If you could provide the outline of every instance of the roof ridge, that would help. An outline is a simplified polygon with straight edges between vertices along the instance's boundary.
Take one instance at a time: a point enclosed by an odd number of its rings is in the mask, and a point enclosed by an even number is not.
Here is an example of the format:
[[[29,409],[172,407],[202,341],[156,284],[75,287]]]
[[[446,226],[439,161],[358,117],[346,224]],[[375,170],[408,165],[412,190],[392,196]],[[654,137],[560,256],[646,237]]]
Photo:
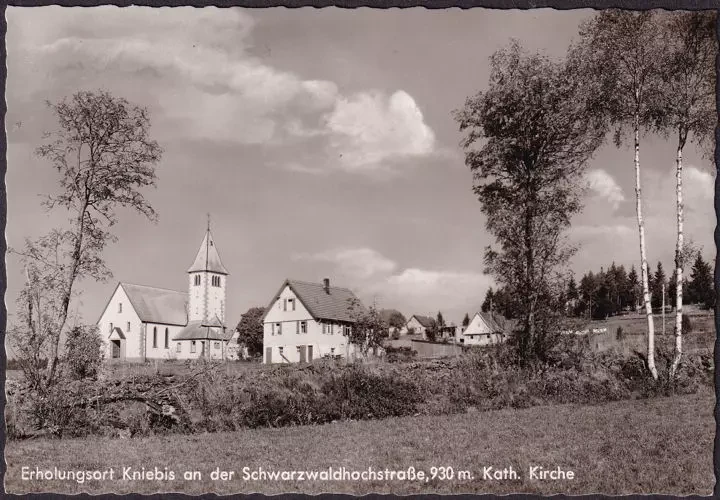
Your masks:
[[[152,288],[160,290],[169,291],[182,294],[188,295],[188,292],[185,292],[167,288],[148,285],[143,285],[135,283],[125,282],[119,282],[121,286],[122,285],[128,285],[141,287],[146,288]]]
[[[296,283],[300,283],[304,284],[317,286],[321,287],[325,287],[323,283],[314,282],[303,280],[292,279],[288,278],[287,281],[289,282]],[[352,292],[351,288],[330,285],[329,288],[333,289],[344,290]]]

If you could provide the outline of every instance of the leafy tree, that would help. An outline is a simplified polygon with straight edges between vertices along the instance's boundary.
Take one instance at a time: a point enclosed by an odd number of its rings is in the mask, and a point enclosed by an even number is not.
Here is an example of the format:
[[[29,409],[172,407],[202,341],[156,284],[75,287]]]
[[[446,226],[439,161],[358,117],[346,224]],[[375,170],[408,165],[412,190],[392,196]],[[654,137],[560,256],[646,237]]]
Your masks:
[[[358,347],[363,356],[367,356],[370,351],[382,346],[383,341],[388,337],[389,333],[387,324],[382,318],[374,303],[370,308],[365,308],[358,299],[350,299],[348,305],[348,310],[353,320],[353,324],[350,330],[348,342]]]
[[[677,229],[673,294],[673,301],[676,305],[675,328],[675,353],[670,375],[675,373],[682,355],[683,253],[684,248],[683,219],[683,150],[689,138],[700,146],[710,157],[714,131],[717,121],[715,98],[715,61],[717,50],[715,27],[715,12],[672,12],[662,18],[666,21],[661,25],[665,48],[664,56],[661,60],[661,72],[663,88],[659,95],[662,100],[662,112],[657,115],[657,128],[667,135],[675,133],[677,138],[676,157],[676,207]]]
[[[407,322],[406,317],[399,311],[395,309],[383,309],[379,311],[379,312],[383,320],[387,323],[389,327],[394,328],[399,330],[405,326]]]
[[[66,329],[71,300],[77,292],[76,283],[85,277],[103,281],[111,276],[101,255],[108,243],[116,241],[109,229],[118,221],[117,209],[130,208],[154,221],[157,215],[142,193],[142,188],[156,186],[155,166],[161,158],[161,148],[149,136],[150,123],[146,109],[135,106],[106,92],[78,92],[69,99],[48,105],[58,120],[59,129],[47,135],[47,142],[36,150],[38,156],[49,161],[60,176],[60,192],[47,197],[45,205],[48,210],[65,208],[70,214],[70,229],[54,229],[48,234],[34,241],[26,240],[24,248],[18,252],[27,277],[25,288],[19,296],[19,321],[10,328],[10,342],[18,356],[26,357],[23,367],[26,376],[35,389],[46,391],[56,382],[60,340]],[[39,368],[42,359],[48,360],[45,370]]]
[[[580,28],[581,42],[573,51],[591,85],[600,83],[595,102],[596,107],[615,127],[615,143],[620,146],[624,128],[629,127],[632,131],[634,146],[634,156],[636,208],[638,226],[641,264],[641,283],[643,287],[643,300],[647,314],[648,330],[648,345],[647,356],[648,368],[654,378],[658,377],[655,364],[654,325],[650,299],[649,276],[646,252],[645,227],[642,212],[642,198],[640,168],[640,131],[655,128],[658,109],[656,98],[660,92],[660,62],[664,47],[659,35],[657,15],[652,11],[637,12],[614,10],[605,10],[595,16]]]
[[[463,109],[454,113],[462,131],[468,132],[463,142],[466,163],[474,174],[474,191],[481,203],[488,231],[495,236],[500,249],[488,248],[485,255],[486,270],[517,300],[513,313],[520,319],[518,334],[513,336],[521,363],[544,357],[552,342],[552,335],[556,329],[557,299],[563,288],[561,268],[566,264],[574,251],[565,237],[572,216],[580,211],[581,183],[587,161],[603,140],[604,132],[602,121],[589,112],[587,89],[572,66],[552,61],[543,55],[525,53],[516,41],[507,48],[496,52],[491,58],[491,75],[488,89],[467,100]],[[478,142],[481,149],[473,149]]]
[[[65,360],[71,377],[76,379],[95,378],[98,374],[104,357],[103,344],[103,340],[96,326],[75,326],[68,331],[67,337],[65,343]]]
[[[253,357],[262,355],[264,331],[263,330],[263,318],[265,311],[265,307],[252,307],[242,314],[239,322],[236,327],[238,334],[238,344],[246,347],[250,356]]]

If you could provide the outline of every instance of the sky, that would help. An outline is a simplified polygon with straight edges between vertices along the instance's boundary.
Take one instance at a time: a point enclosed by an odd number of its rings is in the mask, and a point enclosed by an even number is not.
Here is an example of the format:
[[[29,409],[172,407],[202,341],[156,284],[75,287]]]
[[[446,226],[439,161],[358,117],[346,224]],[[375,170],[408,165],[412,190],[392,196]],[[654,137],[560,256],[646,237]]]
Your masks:
[[[465,314],[477,311],[493,278],[482,273],[484,248],[494,243],[472,188],[472,176],[459,145],[463,136],[450,113],[488,85],[490,55],[516,38],[527,49],[562,58],[582,21],[593,15],[592,11],[452,9],[252,9],[111,7],[69,8],[52,6],[31,8],[7,7],[7,53],[8,219],[6,236],[9,247],[21,248],[25,237],[36,237],[67,221],[68,213],[44,212],[41,195],[57,192],[58,173],[33,154],[45,131],[56,131],[56,123],[45,105],[81,90],[106,90],[150,111],[151,133],[165,151],[157,167],[158,187],[144,193],[159,215],[156,225],[134,213],[121,210],[113,233],[119,238],[104,254],[114,278],[105,283],[81,281],[82,294],[71,307],[88,323],[98,319],[118,281],[186,291],[188,270],[203,238],[209,212],[216,246],[229,271],[226,323],[233,326],[249,307],[267,305],[285,278],[330,283],[352,289],[367,304],[398,309],[406,315],[443,313],[445,319],[459,324]],[[581,248],[569,265],[578,275],[610,264],[639,265],[632,150],[608,142],[589,162],[584,212],[574,218],[570,238]],[[674,141],[648,135],[640,144],[648,253],[652,268],[660,260],[671,269],[675,240]],[[691,145],[685,150],[686,237],[703,247],[706,258],[714,257],[713,169]],[[24,278],[17,257],[7,255],[9,321]]]

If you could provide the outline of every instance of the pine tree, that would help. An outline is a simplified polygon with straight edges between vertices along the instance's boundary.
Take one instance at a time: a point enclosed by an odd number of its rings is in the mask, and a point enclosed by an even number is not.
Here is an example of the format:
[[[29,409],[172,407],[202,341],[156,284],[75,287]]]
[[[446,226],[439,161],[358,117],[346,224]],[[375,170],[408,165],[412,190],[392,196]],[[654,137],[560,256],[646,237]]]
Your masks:
[[[637,272],[636,271],[634,265],[633,265],[629,274],[628,275],[628,283],[627,287],[629,296],[628,301],[634,310],[638,306],[639,300],[641,294],[640,285]]]
[[[655,274],[654,274],[652,282],[652,307],[655,308],[662,307],[663,297],[663,292],[666,292],[667,283],[667,279],[661,262],[658,262]]]
[[[481,307],[482,312],[488,312],[492,309],[497,307],[493,303],[495,298],[495,294],[493,291],[492,287],[487,289],[486,295]]]
[[[466,327],[469,325],[470,321],[469,315],[470,314],[466,313],[464,318],[462,322],[462,326],[465,327]]]
[[[696,259],[691,271],[690,281],[688,283],[688,299],[690,303],[699,304],[708,308],[714,307],[715,299],[713,273],[710,265],[703,260],[701,252],[698,252]]]

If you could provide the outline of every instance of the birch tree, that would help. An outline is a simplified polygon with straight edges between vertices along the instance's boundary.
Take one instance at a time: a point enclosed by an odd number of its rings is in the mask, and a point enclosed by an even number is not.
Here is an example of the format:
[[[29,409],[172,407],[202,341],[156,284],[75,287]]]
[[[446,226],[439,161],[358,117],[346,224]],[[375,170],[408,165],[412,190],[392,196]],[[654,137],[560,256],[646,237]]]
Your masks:
[[[648,279],[647,253],[642,198],[640,160],[640,143],[641,127],[645,131],[652,129],[658,109],[655,99],[660,90],[660,70],[659,63],[663,48],[659,30],[658,14],[651,11],[639,12],[612,10],[606,10],[584,23],[580,30],[580,43],[575,49],[575,53],[583,63],[585,75],[589,81],[602,83],[595,102],[596,110],[608,117],[615,128],[615,144],[620,146],[624,132],[630,129],[634,148],[634,157],[636,208],[640,252],[642,293],[647,321],[647,365],[654,379],[659,376],[655,365],[654,325]]]
[[[707,156],[711,148],[714,129],[717,122],[715,107],[715,60],[717,49],[714,12],[678,12],[668,14],[664,19],[662,32],[665,45],[665,56],[661,60],[662,91],[658,94],[661,99],[657,127],[667,135],[676,133],[676,208],[677,234],[675,256],[675,297],[676,311],[674,332],[675,338],[674,356],[669,375],[674,376],[682,356],[682,326],[684,247],[683,220],[683,152],[688,140],[694,141]]]
[[[529,54],[515,42],[492,55],[490,82],[487,90],[467,99],[464,108],[455,112],[455,118],[466,137],[461,144],[465,149],[465,161],[473,173],[475,191],[486,217],[486,228],[496,238],[499,248],[488,248],[485,254],[486,269],[503,289],[516,300],[512,316],[519,318],[519,329],[513,337],[521,363],[544,358],[551,344],[553,333],[560,330],[558,323],[562,308],[559,299],[565,284],[564,266],[574,251],[565,236],[573,215],[581,210],[582,181],[587,161],[603,140],[605,130],[597,116],[589,112],[587,89],[572,67],[539,54]]]
[[[35,151],[39,157],[48,161],[59,174],[59,192],[46,197],[45,205],[48,210],[66,210],[70,216],[69,229],[53,229],[49,234],[35,240],[27,239],[24,248],[16,251],[26,271],[27,283],[19,298],[19,322],[10,329],[10,339],[16,354],[27,359],[21,361],[26,376],[34,388],[41,391],[49,389],[57,380],[60,338],[68,325],[70,304],[77,291],[77,282],[84,278],[104,280],[112,275],[103,260],[102,253],[107,244],[115,240],[110,228],[118,221],[117,209],[130,208],[152,220],[156,220],[156,213],[140,191],[156,184],[155,166],[161,158],[162,150],[149,136],[150,123],[146,109],[135,106],[106,92],[88,92],[82,91],[57,103],[47,103],[58,122],[58,130],[45,135],[46,142]]]

